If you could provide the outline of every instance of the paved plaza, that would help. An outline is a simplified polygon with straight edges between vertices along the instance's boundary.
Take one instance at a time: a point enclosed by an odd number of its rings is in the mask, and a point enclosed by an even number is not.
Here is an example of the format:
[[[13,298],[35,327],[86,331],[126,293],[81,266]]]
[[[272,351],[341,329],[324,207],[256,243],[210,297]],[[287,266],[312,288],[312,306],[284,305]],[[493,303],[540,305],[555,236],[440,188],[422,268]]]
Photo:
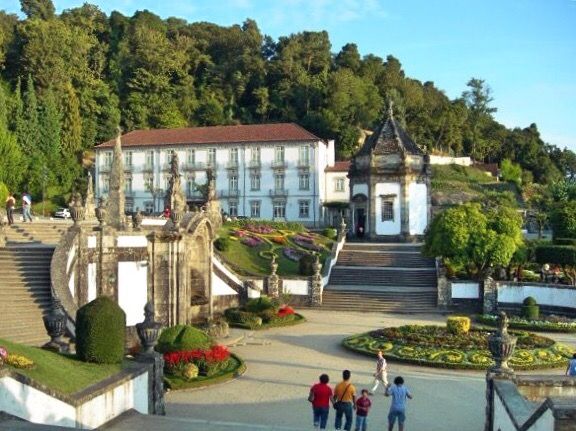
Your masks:
[[[358,389],[369,387],[375,360],[349,352],[340,346],[340,341],[346,336],[384,326],[395,326],[408,323],[443,323],[446,317],[438,315],[385,315],[377,313],[365,313],[303,310],[308,322],[298,326],[272,329],[264,332],[255,332],[246,345],[234,347],[233,351],[243,357],[249,365],[246,374],[235,381],[203,389],[167,393],[167,416],[191,420],[179,423],[183,429],[213,430],[250,429],[311,429],[311,409],[306,399],[309,388],[323,371],[331,376],[331,383],[338,383],[342,369],[348,368]],[[415,399],[408,402],[407,430],[450,431],[482,431],[484,425],[485,389],[483,372],[442,370],[389,363],[389,376],[403,375]],[[373,397],[373,408],[369,417],[370,430],[384,429],[390,401],[380,393]],[[564,341],[576,346],[576,335],[560,335]],[[330,412],[329,424],[333,427],[334,411]],[[146,430],[146,423],[143,419],[140,431]],[[564,370],[552,370],[547,373],[560,373]]]

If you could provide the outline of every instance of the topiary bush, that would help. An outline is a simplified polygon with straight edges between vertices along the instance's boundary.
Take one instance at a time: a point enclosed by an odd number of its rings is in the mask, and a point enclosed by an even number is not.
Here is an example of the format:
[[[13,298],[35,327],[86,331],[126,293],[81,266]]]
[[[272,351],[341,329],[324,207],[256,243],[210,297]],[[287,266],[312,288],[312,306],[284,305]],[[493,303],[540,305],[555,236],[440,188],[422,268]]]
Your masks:
[[[332,228],[327,228],[323,230],[322,234],[328,238],[332,240],[335,240],[337,237],[338,233],[336,229]]]
[[[229,238],[221,237],[219,237],[214,241],[214,245],[217,250],[223,252],[227,251],[228,250],[230,246],[230,242]]]
[[[305,254],[300,258],[299,263],[299,274],[303,276],[310,276],[314,274],[314,270],[313,266],[315,261],[315,257],[313,255],[309,254]]]
[[[275,309],[276,305],[274,301],[267,296],[263,295],[258,298],[254,298],[249,300],[244,308],[247,312],[254,313],[259,313],[265,310],[270,309]]]
[[[523,307],[522,305],[521,312],[522,316],[529,320],[534,320],[539,318],[539,307],[536,300],[530,296],[525,298],[523,302]]]
[[[176,325],[163,330],[160,336],[156,350],[161,353],[166,353],[178,351],[187,351],[197,349],[208,349],[212,344],[212,339],[204,332],[190,325]]]
[[[468,317],[460,316],[452,316],[447,318],[447,330],[452,334],[456,335],[467,334],[469,331],[471,326],[471,322]]]
[[[117,303],[107,296],[101,296],[78,309],[76,317],[76,354],[79,359],[86,362],[109,364],[122,362],[124,356],[126,325],[126,318],[124,312]]]

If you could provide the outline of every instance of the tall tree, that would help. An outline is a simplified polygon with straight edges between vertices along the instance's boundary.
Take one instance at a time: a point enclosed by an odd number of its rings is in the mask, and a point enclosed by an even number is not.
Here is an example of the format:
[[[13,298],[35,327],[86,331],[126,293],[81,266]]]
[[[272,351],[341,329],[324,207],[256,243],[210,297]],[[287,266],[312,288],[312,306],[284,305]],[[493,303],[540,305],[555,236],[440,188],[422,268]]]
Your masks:
[[[38,104],[33,80],[31,75],[28,75],[26,89],[24,93],[22,120],[18,132],[18,138],[19,144],[24,152],[28,154],[32,154],[39,150],[40,138],[40,132],[38,112]]]
[[[12,192],[19,187],[22,176],[25,171],[24,157],[17,143],[16,135],[9,130],[8,125],[8,114],[7,110],[2,108],[7,106],[8,98],[3,85],[0,81],[0,183],[4,183]]]
[[[51,0],[20,0],[22,12],[30,19],[37,19],[46,20],[54,18],[55,13],[55,9],[53,4]]]
[[[485,138],[482,134],[483,129],[492,118],[491,114],[498,110],[490,105],[493,100],[492,92],[489,86],[485,85],[485,81],[477,78],[471,78],[466,85],[470,88],[462,93],[462,97],[470,111],[469,120],[469,127],[470,133],[469,138],[470,154],[479,159],[483,159],[486,154],[486,146],[488,145]]]
[[[61,145],[63,154],[74,157],[77,156],[82,147],[82,121],[80,115],[79,101],[75,91],[71,84],[68,84],[65,88],[64,100],[62,102],[63,107],[62,114],[62,126]]]

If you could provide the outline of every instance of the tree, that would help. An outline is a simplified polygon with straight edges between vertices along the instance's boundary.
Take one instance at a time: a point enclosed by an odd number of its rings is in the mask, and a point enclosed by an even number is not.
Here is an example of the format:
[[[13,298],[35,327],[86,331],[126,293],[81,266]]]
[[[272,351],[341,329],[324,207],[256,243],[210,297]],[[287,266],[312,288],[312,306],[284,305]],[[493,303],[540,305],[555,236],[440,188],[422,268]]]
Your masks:
[[[561,202],[556,205],[551,214],[551,223],[554,238],[576,238],[576,200],[568,200],[570,201]]]
[[[502,207],[485,210],[478,204],[468,203],[447,210],[437,216],[432,222],[425,236],[424,254],[433,257],[441,257],[447,266],[457,269],[464,269],[470,277],[483,278],[489,271],[492,266],[507,266],[518,248],[522,243],[521,227],[522,219],[514,209]]]
[[[20,0],[22,12],[30,19],[36,19],[47,20],[53,18],[55,14],[55,9],[53,4],[51,0]]]
[[[20,185],[23,173],[25,172],[25,160],[17,141],[15,134],[8,129],[8,121],[6,109],[0,108],[0,183],[4,183],[10,190],[16,190]],[[0,107],[6,107],[7,101],[7,97],[3,86],[0,82]]]
[[[79,101],[75,91],[71,84],[68,84],[65,88],[65,97],[62,103],[63,107],[62,116],[62,127],[61,144],[63,153],[69,156],[77,156],[82,147],[81,139],[82,135],[82,121],[80,115],[80,110]]]
[[[469,135],[470,151],[472,157],[481,158],[486,154],[484,150],[486,144],[482,132],[483,129],[492,118],[491,114],[497,111],[497,109],[489,106],[493,100],[490,87],[486,85],[484,80],[472,78],[467,83],[469,90],[463,92],[462,97],[466,104],[470,112],[469,119],[469,123],[470,137]]]
[[[521,166],[512,162],[508,159],[504,159],[501,164],[501,175],[502,179],[509,182],[513,182],[519,189],[522,184],[522,171]]]
[[[19,121],[19,126],[17,132],[18,138],[18,142],[23,151],[28,154],[33,154],[38,150],[40,138],[40,131],[38,113],[38,106],[34,84],[31,75],[28,75],[26,90],[24,94],[24,99],[22,117],[22,121]]]

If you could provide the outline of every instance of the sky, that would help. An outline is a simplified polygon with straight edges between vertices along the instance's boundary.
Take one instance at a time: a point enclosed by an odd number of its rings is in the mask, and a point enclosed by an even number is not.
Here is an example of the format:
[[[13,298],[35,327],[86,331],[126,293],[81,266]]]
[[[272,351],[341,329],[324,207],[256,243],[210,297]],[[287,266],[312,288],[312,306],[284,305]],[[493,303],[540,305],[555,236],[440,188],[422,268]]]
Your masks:
[[[226,26],[240,24],[247,18],[254,19],[263,33],[276,38],[307,30],[315,31],[326,30],[329,34],[334,54],[346,43],[356,43],[362,55],[374,54],[384,58],[390,54],[399,59],[407,76],[423,81],[431,81],[451,98],[459,97],[466,88],[466,83],[473,77],[485,80],[492,91],[496,119],[508,127],[526,127],[536,122],[544,140],[561,148],[567,147],[576,152],[576,0],[191,0],[91,0],[106,13],[116,10],[130,17],[137,10],[147,9],[164,18],[175,16],[191,22],[206,21]],[[57,12],[81,5],[82,0],[53,0]],[[0,0],[0,9],[21,14],[18,0]]]

